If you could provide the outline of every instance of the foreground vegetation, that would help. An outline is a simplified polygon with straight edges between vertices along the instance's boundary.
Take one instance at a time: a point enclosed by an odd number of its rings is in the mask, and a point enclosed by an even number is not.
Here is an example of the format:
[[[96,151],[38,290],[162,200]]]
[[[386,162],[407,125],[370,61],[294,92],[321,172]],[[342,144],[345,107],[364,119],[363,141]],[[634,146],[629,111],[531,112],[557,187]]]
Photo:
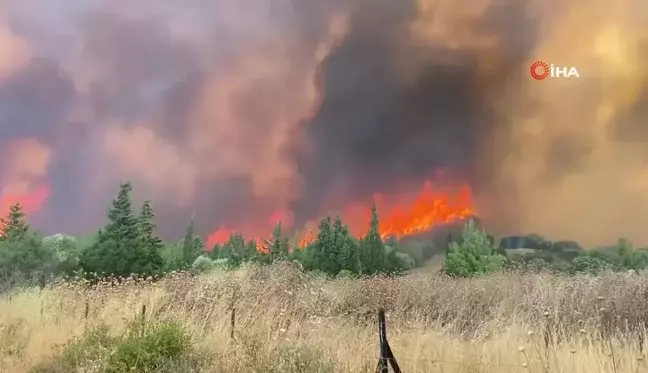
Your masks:
[[[106,226],[90,237],[41,236],[29,225],[19,203],[0,222],[0,353],[0,371],[38,373],[89,372],[105,373],[150,372],[372,372],[377,362],[376,309],[387,308],[390,342],[404,372],[591,372],[647,372],[644,344],[648,322],[648,250],[634,249],[626,239],[608,247],[585,250],[573,241],[552,242],[538,235],[502,238],[499,244],[473,220],[467,221],[460,234],[449,229],[442,234],[383,240],[378,229],[378,213],[374,207],[369,228],[362,238],[352,237],[341,219],[323,218],[316,238],[304,247],[297,247],[278,224],[270,238],[261,242],[245,240],[241,234],[233,234],[227,243],[207,249],[189,221],[185,236],[178,242],[166,243],[156,236],[152,205],[146,201],[135,214],[130,198],[131,184],[125,183],[110,207]],[[439,253],[445,259],[439,271],[409,271]]]
[[[285,260],[298,262],[305,270],[332,277],[354,278],[379,274],[398,275],[423,264],[436,254],[445,253],[444,272],[457,278],[494,273],[505,269],[540,270],[569,273],[598,273],[609,270],[640,270],[648,267],[648,250],[635,250],[629,242],[621,239],[617,244],[602,248],[585,250],[573,241],[550,241],[536,234],[502,238],[497,246],[495,239],[471,220],[458,232],[449,225],[442,234],[427,234],[399,239],[392,237],[384,241],[379,232],[379,217],[374,205],[368,229],[362,238],[353,237],[340,218],[325,217],[319,224],[317,236],[303,247],[298,244],[297,239],[289,239],[279,223],[267,240],[245,240],[241,233],[231,235],[228,242],[207,248],[200,236],[194,233],[194,222],[190,220],[184,237],[177,242],[164,242],[155,234],[153,206],[146,200],[136,214],[130,196],[132,188],[131,183],[124,183],[108,210],[106,225],[90,237],[74,237],[62,234],[43,237],[30,226],[20,204],[13,205],[6,217],[0,219],[0,293],[19,285],[41,285],[62,278],[83,278],[98,281],[105,276],[128,277],[133,275],[159,277],[178,271],[206,272],[215,269],[234,269],[244,264],[266,265]]]
[[[108,284],[63,283],[40,290],[20,290],[0,300],[0,370],[10,372],[127,372],[132,367],[141,372],[374,372],[378,351],[375,311],[381,305],[388,310],[388,334],[394,352],[404,372],[640,372],[648,370],[640,345],[648,318],[648,276],[608,272],[600,276],[502,273],[479,278],[457,279],[438,274],[413,274],[394,278],[378,277],[363,280],[322,278],[302,271],[292,263],[278,263],[268,266],[245,265],[234,271],[216,271],[197,276],[179,272],[158,282],[128,280],[114,286]]]

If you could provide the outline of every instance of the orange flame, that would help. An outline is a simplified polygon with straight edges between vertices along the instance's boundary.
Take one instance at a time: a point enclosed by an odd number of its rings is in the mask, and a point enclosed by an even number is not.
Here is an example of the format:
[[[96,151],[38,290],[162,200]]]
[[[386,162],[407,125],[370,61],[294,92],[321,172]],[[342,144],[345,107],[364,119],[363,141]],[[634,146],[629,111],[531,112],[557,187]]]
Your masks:
[[[49,195],[49,189],[47,185],[41,185],[33,191],[28,193],[0,193],[0,214],[5,214],[11,206],[17,203],[21,204],[25,213],[37,213],[42,207]]]
[[[380,220],[380,231],[383,238],[391,236],[401,237],[430,230],[434,225],[449,223],[453,221],[466,218],[474,214],[471,208],[471,189],[467,186],[462,186],[454,199],[447,193],[437,193],[430,182],[426,182],[423,190],[411,205],[398,204]]]
[[[435,187],[433,183],[426,182],[422,190],[412,199],[408,199],[401,195],[390,196],[382,194],[375,194],[373,200],[378,210],[379,218],[379,229],[383,239],[393,236],[400,238],[405,236],[428,231],[437,225],[449,223],[475,215],[472,205],[472,198],[470,186],[462,185],[455,194]],[[367,231],[371,216],[371,203],[364,204],[358,203],[346,206],[341,210],[340,217],[348,225],[351,232],[354,236],[359,237]],[[317,220],[308,222],[299,232],[296,240],[298,247],[302,248],[313,242],[317,236]],[[213,247],[216,243],[225,244],[232,233],[239,232],[222,226],[207,237],[208,248]],[[275,213],[267,222],[275,224],[279,221],[278,216],[291,216],[284,213]],[[263,242],[259,239],[254,239],[258,242]]]

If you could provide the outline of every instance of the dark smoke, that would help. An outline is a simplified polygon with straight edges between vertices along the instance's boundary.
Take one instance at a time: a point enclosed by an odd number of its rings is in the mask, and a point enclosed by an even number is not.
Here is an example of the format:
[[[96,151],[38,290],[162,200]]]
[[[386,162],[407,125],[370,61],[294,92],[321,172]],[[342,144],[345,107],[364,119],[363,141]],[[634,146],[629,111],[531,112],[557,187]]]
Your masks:
[[[377,191],[396,192],[401,180],[425,180],[437,169],[452,170],[460,180],[467,181],[478,191],[481,184],[489,185],[487,162],[481,164],[487,168],[480,171],[475,163],[481,144],[502,120],[488,107],[477,75],[479,59],[478,52],[449,50],[443,46],[407,43],[403,35],[394,37],[410,23],[414,14],[413,4],[399,3],[399,10],[384,9],[372,2],[367,5],[378,12],[357,12],[351,32],[340,47],[324,63],[322,88],[326,95],[320,112],[306,128],[316,156],[300,160],[300,169],[306,184],[306,195],[294,204],[303,219],[318,213],[322,199],[335,183],[344,183],[353,194],[346,195],[351,200],[366,197]],[[534,45],[534,23],[524,16],[524,1],[513,6],[502,7],[494,6],[480,22],[471,26],[475,31],[496,36],[505,41],[502,71],[518,72]],[[395,62],[425,56],[426,63],[418,68],[414,82],[401,80],[394,68]],[[492,76],[490,91],[496,93],[508,76]],[[375,14],[390,14],[381,18]]]
[[[117,126],[128,128],[145,125],[178,151],[182,167],[170,169],[166,180],[172,185],[179,177],[194,180],[191,203],[179,206],[170,192],[155,199],[161,232],[167,237],[178,237],[193,213],[203,234],[217,225],[270,215],[274,200],[253,195],[249,176],[220,176],[201,166],[189,176],[179,176],[175,171],[189,168],[198,157],[190,146],[192,112],[210,75],[236,63],[236,57],[283,30],[314,45],[323,35],[326,22],[335,6],[349,6],[343,2],[332,3],[270,0],[253,1],[245,11],[225,0],[213,3],[189,1],[178,7],[151,1],[111,8],[107,2],[96,1],[91,5],[72,2],[51,15],[35,1],[0,6],[12,31],[29,42],[34,54],[30,62],[0,84],[0,143],[23,137],[37,137],[54,150],[48,174],[52,192],[38,223],[45,232],[86,233],[103,223],[105,210],[119,182],[134,175],[105,165],[99,150],[106,133]],[[477,189],[490,183],[487,176],[492,160],[482,158],[479,170],[475,161],[485,139],[501,119],[489,107],[486,93],[498,93],[509,71],[518,71],[534,42],[534,25],[523,15],[524,5],[493,7],[479,23],[468,26],[476,33],[492,34],[505,42],[500,55],[501,67],[491,73],[488,89],[477,74],[481,51],[451,50],[444,45],[431,45],[407,37],[406,29],[416,15],[413,1],[356,1],[353,8],[349,33],[320,66],[319,86],[323,94],[321,107],[313,119],[302,124],[303,133],[294,136],[306,142],[283,149],[289,163],[297,164],[301,182],[301,192],[291,198],[297,224],[320,213],[328,191],[339,183],[345,185],[347,200],[363,198],[376,191],[393,192],[401,180],[425,180],[438,168],[453,170],[459,180],[468,181]],[[243,95],[239,112],[256,120],[256,132],[266,133],[263,110],[255,112],[255,105],[264,106]],[[153,186],[135,179],[136,199],[154,198]],[[185,38],[171,38],[172,28],[184,29]],[[250,138],[249,149],[265,143]],[[402,66],[410,66],[407,79],[402,77]],[[210,155],[221,156],[217,145]],[[298,65],[302,58],[297,54],[293,62]],[[263,99],[272,101],[272,90]],[[160,149],[160,159],[169,152]],[[563,145],[555,145],[559,156]],[[261,82],[256,94],[264,89]]]

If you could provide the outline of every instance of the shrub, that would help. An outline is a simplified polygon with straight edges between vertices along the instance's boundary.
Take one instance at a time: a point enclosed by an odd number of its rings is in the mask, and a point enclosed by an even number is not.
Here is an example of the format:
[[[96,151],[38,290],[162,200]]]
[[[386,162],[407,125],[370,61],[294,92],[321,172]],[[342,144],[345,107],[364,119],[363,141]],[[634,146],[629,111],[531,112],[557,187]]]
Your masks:
[[[529,270],[536,271],[540,271],[548,268],[549,267],[549,263],[547,263],[544,259],[540,258],[535,258],[533,259],[527,263],[527,267]]]
[[[308,277],[314,280],[326,280],[330,278],[331,276],[325,272],[324,272],[320,270],[312,270],[307,273]]]
[[[341,270],[336,276],[337,279],[350,279],[355,277],[353,273],[351,271],[347,270]]]
[[[444,269],[447,274],[460,277],[467,277],[495,272],[503,268],[506,262],[506,258],[494,252],[493,246],[486,232],[476,229],[471,219],[466,225],[463,234],[463,240],[461,244],[452,242],[444,264]]]
[[[221,269],[232,269],[233,267],[228,260],[229,259],[221,258],[219,259],[213,260],[214,268]]]
[[[613,268],[612,264],[602,259],[598,258],[594,256],[586,255],[576,257],[571,264],[571,270],[574,272],[579,272],[592,274],[596,275],[606,270],[609,270]]]
[[[208,272],[214,269],[215,265],[213,261],[205,255],[202,255],[195,259],[195,260],[192,264],[192,269],[194,272],[201,273]]]
[[[100,325],[90,330],[81,337],[60,348],[52,359],[33,368],[30,373],[57,373],[87,371],[90,367],[94,372],[112,373],[143,372],[141,373],[195,371],[209,359],[196,353],[190,335],[186,329],[178,324],[166,322],[147,324],[138,321],[130,324],[123,336],[110,336],[108,326]]]
[[[136,322],[131,325],[127,333],[115,347],[109,358],[105,373],[113,373],[140,372],[145,373],[158,371],[166,365],[176,365],[185,359],[189,363],[192,347],[190,335],[183,327],[173,323],[160,323],[149,325],[140,322]]]
[[[399,252],[395,252],[395,256],[399,264],[404,270],[408,270],[414,268],[416,265],[416,260],[406,253]]]

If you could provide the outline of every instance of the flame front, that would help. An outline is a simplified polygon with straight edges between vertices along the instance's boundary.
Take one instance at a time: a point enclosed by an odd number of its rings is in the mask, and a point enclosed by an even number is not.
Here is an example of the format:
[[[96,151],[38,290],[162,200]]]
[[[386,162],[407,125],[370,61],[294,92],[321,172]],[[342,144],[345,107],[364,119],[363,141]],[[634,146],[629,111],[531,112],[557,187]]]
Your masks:
[[[376,205],[379,215],[379,228],[381,236],[385,239],[392,237],[400,238],[406,236],[429,231],[436,226],[467,218],[476,215],[472,205],[471,188],[467,185],[462,185],[456,193],[440,188],[430,181],[426,181],[422,189],[412,197],[406,193],[391,195],[376,193],[368,203],[355,203],[349,204],[340,209],[339,215],[343,222],[347,224],[353,236],[360,237],[367,231],[371,217],[371,202]],[[240,232],[245,236],[259,243],[270,234],[273,225],[280,221],[277,217],[283,215],[275,213],[264,223],[246,224],[239,230],[232,229],[227,227],[220,227],[208,236],[207,244],[209,248],[218,243],[222,244],[227,242],[231,234]],[[298,247],[302,248],[313,242],[317,237],[318,218],[306,223],[301,229],[297,230],[295,241]],[[265,227],[266,232],[258,232],[251,235],[245,231],[245,226]],[[290,228],[290,219],[285,227]],[[286,225],[286,220],[281,222]]]
[[[390,236],[400,237],[413,234],[427,231],[439,224],[449,223],[456,220],[466,218],[475,214],[471,207],[471,192],[468,186],[462,186],[454,199],[449,193],[440,193],[436,192],[431,182],[426,182],[422,191],[411,205],[401,204],[396,205],[394,209],[388,212],[384,219],[380,223],[380,231],[383,238]]]

